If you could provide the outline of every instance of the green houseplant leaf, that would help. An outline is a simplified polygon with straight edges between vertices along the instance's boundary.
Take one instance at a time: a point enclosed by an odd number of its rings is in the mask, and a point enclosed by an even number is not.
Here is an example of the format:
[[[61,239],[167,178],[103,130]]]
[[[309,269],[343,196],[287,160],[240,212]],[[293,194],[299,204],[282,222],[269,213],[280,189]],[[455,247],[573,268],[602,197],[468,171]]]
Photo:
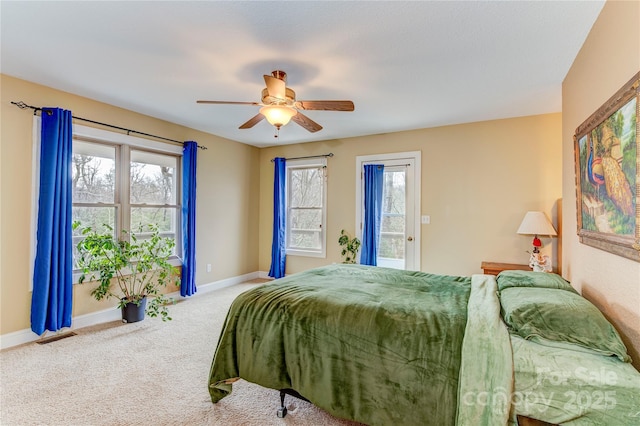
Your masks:
[[[147,298],[146,314],[152,317],[160,317],[163,321],[171,320],[167,308],[168,304],[175,303],[173,299],[167,298],[162,291],[169,284],[180,285],[180,277],[177,269],[168,262],[175,246],[175,240],[161,236],[156,225],[148,225],[148,238],[139,238],[134,234],[123,230],[121,238],[116,238],[110,226],[104,225],[106,231],[98,232],[90,228],[81,228],[84,239],[77,244],[78,255],[77,262],[82,272],[78,283],[94,282],[98,285],[92,290],[91,295],[98,300],[113,298],[119,299],[119,309],[129,303],[133,303],[139,306],[143,298]],[[73,224],[74,231],[82,226],[78,221]],[[138,233],[144,232],[144,227],[140,227]]]
[[[358,251],[360,247],[360,240],[356,237],[351,238],[349,234],[343,229],[338,240],[339,245],[343,247],[341,253],[343,257],[343,264],[355,264]]]

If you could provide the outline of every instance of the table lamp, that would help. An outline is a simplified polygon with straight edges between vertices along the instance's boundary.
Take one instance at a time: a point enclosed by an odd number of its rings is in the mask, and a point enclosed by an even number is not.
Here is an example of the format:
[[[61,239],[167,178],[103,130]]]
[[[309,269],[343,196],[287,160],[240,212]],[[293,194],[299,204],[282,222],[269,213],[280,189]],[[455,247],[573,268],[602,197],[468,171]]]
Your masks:
[[[534,211],[528,211],[525,216],[517,231],[518,234],[529,235],[534,235],[533,244],[533,253],[539,253],[539,249],[542,245],[541,241],[538,236],[541,235],[555,236],[557,235],[556,231],[544,212]]]
[[[517,231],[518,234],[530,235],[534,235],[533,244],[533,250],[530,256],[529,266],[536,272],[550,272],[552,268],[549,257],[541,254],[539,250],[542,245],[541,241],[538,236],[542,235],[557,236],[556,231],[544,212],[530,211],[526,214],[520,226]]]

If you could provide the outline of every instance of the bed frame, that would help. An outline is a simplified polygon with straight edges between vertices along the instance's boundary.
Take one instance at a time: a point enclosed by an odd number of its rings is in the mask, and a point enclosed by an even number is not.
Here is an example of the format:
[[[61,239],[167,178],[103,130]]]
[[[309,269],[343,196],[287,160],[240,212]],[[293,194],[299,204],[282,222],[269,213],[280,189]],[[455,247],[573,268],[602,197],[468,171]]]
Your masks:
[[[307,402],[311,402],[296,391],[290,388],[280,389],[280,396],[281,406],[277,410],[277,418],[284,418],[287,414],[287,409],[284,403],[285,397],[287,395],[289,395]],[[518,426],[558,426],[553,424],[538,420],[525,417],[517,415]]]
[[[311,402],[293,389],[288,388],[286,389],[280,389],[280,393],[281,407],[277,411],[277,418],[284,418],[287,413],[287,409],[284,403],[285,396],[287,394],[307,402]]]

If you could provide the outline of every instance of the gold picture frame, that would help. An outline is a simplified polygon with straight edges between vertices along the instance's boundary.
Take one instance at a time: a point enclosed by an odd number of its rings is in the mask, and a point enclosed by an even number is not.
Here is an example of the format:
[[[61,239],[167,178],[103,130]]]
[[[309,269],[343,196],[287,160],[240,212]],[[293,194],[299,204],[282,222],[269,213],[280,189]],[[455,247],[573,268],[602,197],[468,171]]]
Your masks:
[[[640,262],[640,148],[638,115],[640,111],[640,71],[594,113],[577,128],[574,137],[574,147],[576,180],[577,232],[581,243]]]

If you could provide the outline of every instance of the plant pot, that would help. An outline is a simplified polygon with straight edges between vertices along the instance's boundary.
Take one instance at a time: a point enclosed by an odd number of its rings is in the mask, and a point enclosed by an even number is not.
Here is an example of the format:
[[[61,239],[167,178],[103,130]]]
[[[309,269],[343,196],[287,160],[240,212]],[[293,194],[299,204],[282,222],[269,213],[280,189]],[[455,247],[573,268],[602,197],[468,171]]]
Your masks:
[[[131,302],[126,303],[126,305],[121,308],[122,314],[122,321],[125,323],[130,323],[142,321],[145,317],[146,303],[147,301],[146,296],[140,300],[140,304],[136,305],[135,303]]]

